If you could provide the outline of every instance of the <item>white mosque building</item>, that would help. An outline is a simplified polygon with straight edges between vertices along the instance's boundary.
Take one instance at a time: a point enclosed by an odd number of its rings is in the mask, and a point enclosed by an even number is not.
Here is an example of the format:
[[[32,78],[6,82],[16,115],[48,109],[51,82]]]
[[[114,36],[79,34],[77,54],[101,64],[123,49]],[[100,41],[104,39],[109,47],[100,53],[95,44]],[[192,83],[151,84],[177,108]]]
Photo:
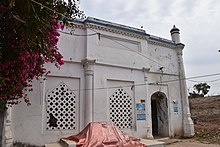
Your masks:
[[[121,130],[131,135],[141,138],[146,138],[184,136],[190,136],[194,135],[194,126],[191,118],[186,87],[184,67],[182,55],[184,47],[180,40],[180,36],[179,29],[174,26],[170,31],[172,40],[165,39],[148,34],[145,30],[114,23],[94,18],[89,17],[83,21],[75,21],[70,23],[64,30],[60,30],[60,35],[58,44],[60,51],[64,57],[65,64],[58,69],[52,64],[47,64],[46,68],[52,72],[40,80],[32,82],[34,90],[30,93],[31,106],[27,107],[25,103],[21,103],[8,111],[8,115],[5,120],[4,143],[19,142],[41,146],[47,143],[55,142],[64,137],[78,133],[90,122],[96,122],[111,121]]]

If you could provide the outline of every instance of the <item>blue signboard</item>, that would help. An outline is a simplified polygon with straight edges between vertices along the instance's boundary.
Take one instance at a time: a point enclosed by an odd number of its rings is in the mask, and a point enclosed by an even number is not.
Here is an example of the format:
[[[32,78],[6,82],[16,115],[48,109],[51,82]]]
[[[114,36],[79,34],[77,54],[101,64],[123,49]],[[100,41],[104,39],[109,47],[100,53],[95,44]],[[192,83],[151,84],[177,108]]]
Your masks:
[[[137,120],[146,120],[145,106],[145,103],[136,103],[136,110],[137,116]]]
[[[178,102],[175,102],[173,105],[173,111],[176,113],[178,113]]]
[[[137,114],[137,120],[146,120],[146,114]]]

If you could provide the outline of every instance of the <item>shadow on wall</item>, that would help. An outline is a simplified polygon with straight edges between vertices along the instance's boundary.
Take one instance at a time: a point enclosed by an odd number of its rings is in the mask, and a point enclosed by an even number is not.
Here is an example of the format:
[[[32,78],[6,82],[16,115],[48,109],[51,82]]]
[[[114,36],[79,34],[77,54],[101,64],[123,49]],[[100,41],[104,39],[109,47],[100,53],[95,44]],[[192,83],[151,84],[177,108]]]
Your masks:
[[[4,121],[4,112],[0,111],[0,147],[2,144],[3,131]]]
[[[18,143],[20,142],[15,142],[14,144],[13,142],[13,147],[43,147],[41,146],[37,146],[28,144]]]

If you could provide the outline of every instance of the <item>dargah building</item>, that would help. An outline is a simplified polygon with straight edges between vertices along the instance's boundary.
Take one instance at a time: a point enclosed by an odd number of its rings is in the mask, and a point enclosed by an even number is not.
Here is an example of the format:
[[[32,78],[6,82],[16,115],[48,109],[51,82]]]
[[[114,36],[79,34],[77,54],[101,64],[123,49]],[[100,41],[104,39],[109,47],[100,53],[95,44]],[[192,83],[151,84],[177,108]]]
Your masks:
[[[113,122],[117,128],[135,137],[148,139],[181,136],[190,136],[194,135],[194,126],[191,118],[186,87],[183,59],[183,53],[184,45],[180,40],[180,30],[174,26],[171,30],[171,39],[166,39],[151,35],[144,30],[110,22],[90,17],[82,21],[74,21],[69,23],[60,33],[58,45],[64,60],[64,65],[59,69],[52,64],[47,64],[46,67],[52,73],[33,82],[33,91],[29,94],[31,105],[27,107],[25,103],[19,104],[8,110],[5,120],[5,130],[2,138],[8,142],[19,142],[41,146],[45,144],[59,141],[60,139],[74,134],[78,134],[89,122]]]

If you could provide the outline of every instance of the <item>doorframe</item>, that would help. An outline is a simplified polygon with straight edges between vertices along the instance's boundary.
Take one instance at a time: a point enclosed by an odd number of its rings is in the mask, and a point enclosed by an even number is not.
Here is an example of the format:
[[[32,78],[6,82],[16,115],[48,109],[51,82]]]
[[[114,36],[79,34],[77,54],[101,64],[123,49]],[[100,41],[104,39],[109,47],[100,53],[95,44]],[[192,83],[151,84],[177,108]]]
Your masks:
[[[155,91],[157,92],[153,92],[150,97],[150,101],[151,103],[154,98],[153,97],[154,94],[161,93],[163,97],[161,98],[164,99],[165,97],[167,104],[167,118],[168,124],[167,122],[168,127],[167,132],[168,130],[167,136],[161,136],[163,137],[167,137],[171,136],[171,122],[170,107],[170,101],[167,96],[168,95],[170,94],[168,92],[167,95],[163,92],[159,91]],[[152,116],[152,111],[150,115],[151,115],[151,129],[152,131],[151,131],[153,138],[156,136],[153,136],[153,126],[152,127],[153,123]],[[152,107],[152,104],[150,104],[150,107]],[[167,89],[168,91],[168,87],[167,85]]]

